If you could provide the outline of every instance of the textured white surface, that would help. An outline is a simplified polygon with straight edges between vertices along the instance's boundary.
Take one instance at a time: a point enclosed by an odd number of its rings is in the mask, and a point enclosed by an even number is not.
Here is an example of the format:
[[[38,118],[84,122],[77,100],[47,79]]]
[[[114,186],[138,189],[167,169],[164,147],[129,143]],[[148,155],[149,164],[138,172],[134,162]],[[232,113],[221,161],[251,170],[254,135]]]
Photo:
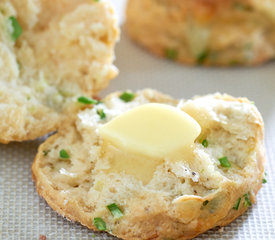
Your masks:
[[[275,239],[275,130],[275,63],[273,62],[260,67],[252,68],[219,69],[211,68],[186,67],[152,56],[129,41],[123,32],[121,41],[116,50],[117,58],[116,64],[120,70],[120,74],[118,78],[112,81],[110,87],[102,93],[102,97],[115,90],[131,89],[135,90],[147,87],[154,88],[178,98],[189,98],[194,95],[212,93],[217,91],[229,93],[234,96],[245,96],[254,101],[262,114],[266,124],[265,139],[267,150],[267,162],[266,166],[267,182],[260,191],[257,197],[257,203],[245,213],[221,231],[211,230],[195,239],[243,239]],[[25,240],[39,239],[39,234],[45,234],[48,240],[62,240],[115,239],[105,234],[96,234],[81,225],[70,222],[55,213],[37,194],[31,178],[31,172],[30,168],[38,146],[42,141],[39,140],[23,143],[15,143],[7,145],[0,145],[0,240]],[[114,0],[118,4],[123,0]]]

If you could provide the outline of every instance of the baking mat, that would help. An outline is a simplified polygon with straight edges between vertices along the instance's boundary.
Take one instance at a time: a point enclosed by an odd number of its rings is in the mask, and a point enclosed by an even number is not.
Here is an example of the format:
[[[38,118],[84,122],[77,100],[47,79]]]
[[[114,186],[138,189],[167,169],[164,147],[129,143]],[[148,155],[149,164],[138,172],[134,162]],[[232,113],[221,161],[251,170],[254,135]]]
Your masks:
[[[223,229],[213,229],[203,234],[195,239],[264,239],[275,240],[275,165],[274,161],[275,155],[275,63],[273,62],[260,67],[252,68],[219,69],[213,68],[186,67],[164,60],[155,58],[128,40],[123,30],[122,38],[116,49],[117,58],[116,63],[120,70],[120,76],[111,82],[110,87],[102,93],[102,97],[111,92],[117,90],[131,89],[135,90],[150,87],[179,98],[189,98],[194,95],[212,93],[217,91],[229,93],[234,96],[246,96],[255,102],[263,116],[265,123],[265,139],[267,151],[267,162],[266,166],[267,182],[259,192],[256,204],[245,213]],[[43,139],[21,143],[14,143],[6,145],[0,145],[0,240],[7,240],[38,240],[40,235],[45,235],[48,240],[67,240],[116,239],[106,234],[99,234],[89,230],[79,224],[70,222],[54,212],[36,192],[31,176],[31,164],[39,145]]]

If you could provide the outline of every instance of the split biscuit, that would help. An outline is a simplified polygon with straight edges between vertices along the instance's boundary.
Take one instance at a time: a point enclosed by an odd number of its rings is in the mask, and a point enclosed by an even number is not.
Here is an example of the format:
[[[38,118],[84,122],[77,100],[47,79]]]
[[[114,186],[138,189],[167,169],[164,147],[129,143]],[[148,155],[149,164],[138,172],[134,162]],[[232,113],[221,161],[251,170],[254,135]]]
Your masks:
[[[69,109],[72,114],[74,108],[79,108],[74,104],[79,96],[92,96],[108,85],[109,80],[115,77],[119,70],[113,65],[114,55],[114,46],[118,39],[119,35],[118,23],[112,7],[108,1],[74,0],[1,0],[0,5],[0,113],[0,142],[4,143],[34,139],[57,129],[64,119],[68,118],[64,113]]]
[[[117,237],[128,240],[147,239],[189,239],[216,226],[223,226],[228,224],[244,212],[255,202],[256,194],[261,187],[264,174],[265,150],[263,140],[263,119],[254,104],[245,98],[235,98],[225,94],[216,94],[203,96],[188,100],[176,100],[159,92],[148,89],[134,93],[125,103],[122,97],[122,92],[113,93],[97,104],[79,112],[75,121],[65,126],[61,127],[57,134],[53,135],[41,145],[32,167],[33,178],[38,192],[54,210],[70,220],[77,221],[93,230],[104,230]],[[201,134],[195,141],[189,157],[175,161],[164,159],[153,171],[152,179],[145,183],[127,171],[115,171],[112,167],[111,159],[112,153],[106,151],[99,131],[100,127],[129,110],[147,103],[160,103],[176,107],[180,110],[186,112],[198,122],[201,128]],[[132,155],[126,151],[124,158],[134,159]],[[151,161],[148,157],[144,161]]]

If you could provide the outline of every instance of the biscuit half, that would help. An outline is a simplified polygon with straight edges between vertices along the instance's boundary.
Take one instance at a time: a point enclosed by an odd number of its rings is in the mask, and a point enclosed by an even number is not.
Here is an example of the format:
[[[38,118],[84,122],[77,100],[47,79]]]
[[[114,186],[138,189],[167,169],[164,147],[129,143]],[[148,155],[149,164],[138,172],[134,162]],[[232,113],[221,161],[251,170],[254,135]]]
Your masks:
[[[13,141],[20,141],[37,138],[56,129],[65,118],[64,114],[68,109],[72,110],[75,106],[76,99],[80,96],[92,96],[108,85],[109,80],[115,77],[119,70],[113,65],[114,57],[114,46],[119,37],[117,18],[112,7],[108,1],[74,0],[61,0],[57,1],[39,0],[32,1],[24,0],[3,0],[0,4],[0,24],[1,28],[0,43],[0,110],[1,114],[0,121],[0,143],[6,143]]]
[[[156,55],[180,62],[192,65],[210,65],[227,66],[246,65],[246,66],[259,64],[275,58],[275,4],[273,0],[259,1],[261,0],[195,0],[191,1],[187,0],[129,0],[127,8],[127,17],[126,28],[129,35],[133,40],[147,49]]]
[[[176,100],[159,92],[148,89],[135,93],[134,99],[128,103],[121,100],[121,92],[117,92],[108,96],[99,104],[79,112],[75,122],[63,127],[41,145],[32,167],[33,178],[38,192],[56,212],[71,220],[77,221],[93,230],[104,230],[117,237],[130,240],[139,239],[188,239],[216,226],[223,226],[229,223],[244,212],[255,201],[256,195],[261,186],[264,172],[265,152],[263,140],[263,119],[254,104],[244,98],[234,98],[228,95],[215,94],[195,98],[191,100]],[[192,160],[185,158],[175,162],[165,160],[157,166],[150,181],[146,184],[132,175],[124,172],[113,172],[110,166],[110,159],[104,155],[102,141],[98,131],[99,127],[132,108],[151,102],[161,103],[175,106],[191,115],[200,125],[203,131],[195,141],[191,156]],[[114,203],[123,215],[116,219],[106,207]],[[219,159],[225,155],[231,163],[231,168],[224,168]],[[64,149],[67,154],[64,159],[60,154]],[[98,112],[106,113],[103,120]],[[101,225],[95,223],[99,218]],[[130,160],[132,154],[127,153]]]

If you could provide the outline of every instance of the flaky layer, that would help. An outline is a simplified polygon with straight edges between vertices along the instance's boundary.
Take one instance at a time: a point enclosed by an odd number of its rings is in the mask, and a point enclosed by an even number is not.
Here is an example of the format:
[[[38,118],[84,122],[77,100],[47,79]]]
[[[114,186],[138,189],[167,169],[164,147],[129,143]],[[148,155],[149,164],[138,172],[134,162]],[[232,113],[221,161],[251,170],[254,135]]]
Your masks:
[[[226,95],[215,94],[202,97],[197,97],[192,100],[175,100],[154,90],[144,90],[136,93],[134,100],[126,103],[119,98],[120,92],[109,95],[99,104],[80,112],[75,123],[65,126],[41,145],[32,167],[33,176],[38,192],[49,204],[52,208],[62,215],[72,220],[77,221],[93,230],[97,230],[93,223],[94,218],[100,217],[106,222],[106,231],[123,239],[186,239],[191,238],[213,227],[226,225],[242,213],[255,201],[255,197],[262,184],[263,166],[265,159],[263,141],[263,124],[261,116],[254,105],[246,99],[236,98]],[[191,153],[181,159],[166,159],[156,167],[151,181],[145,184],[131,175],[124,172],[113,172],[108,154],[104,153],[104,145],[98,131],[99,127],[117,116],[130,109],[151,102],[156,102],[175,106],[191,115],[201,125],[202,133],[196,140]],[[113,218],[106,206],[114,202],[122,209],[124,216],[118,220]],[[224,168],[218,160],[226,155],[231,164],[231,168]],[[60,158],[60,152],[63,148],[68,153],[69,159]],[[102,120],[97,110],[103,110],[106,116]],[[202,140],[206,140],[207,144],[202,144]],[[131,159],[131,154],[125,153]]]
[[[275,57],[275,5],[273,0],[262,1],[260,0],[224,0],[220,1],[216,0],[196,0],[192,1],[186,0],[129,0],[127,8],[127,17],[126,28],[129,35],[132,39],[157,55],[181,62],[189,64],[221,65],[225,66],[246,65],[253,65],[262,63]]]

